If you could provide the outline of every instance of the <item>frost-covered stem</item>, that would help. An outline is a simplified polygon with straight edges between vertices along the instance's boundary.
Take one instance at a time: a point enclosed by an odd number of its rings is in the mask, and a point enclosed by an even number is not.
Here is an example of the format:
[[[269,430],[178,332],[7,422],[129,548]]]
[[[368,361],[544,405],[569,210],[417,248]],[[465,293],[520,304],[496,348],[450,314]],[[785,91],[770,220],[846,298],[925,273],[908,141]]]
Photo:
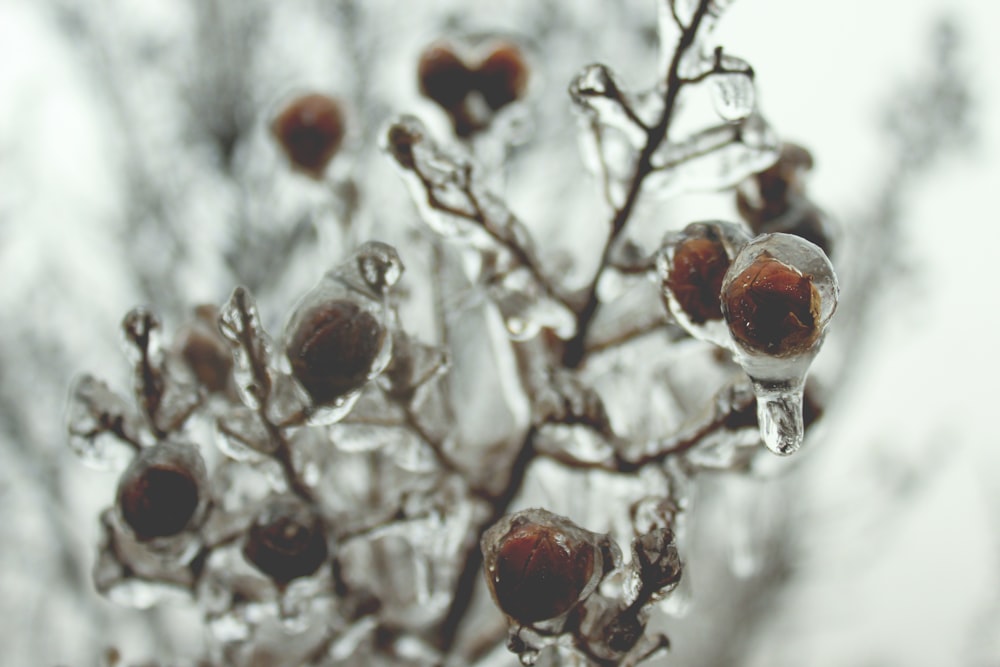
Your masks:
[[[663,111],[658,123],[647,131],[647,141],[638,158],[628,192],[622,205],[615,213],[596,273],[588,287],[585,301],[577,316],[577,329],[573,338],[567,343],[563,353],[563,364],[570,368],[577,368],[585,357],[585,340],[591,323],[599,307],[597,288],[605,270],[610,263],[615,243],[629,220],[640,193],[645,178],[653,171],[652,158],[655,152],[667,135],[672,120],[678,94],[684,82],[679,74],[680,63],[687,50],[694,44],[701,22],[707,10],[709,0],[701,0],[690,22],[683,30],[668,69]]]

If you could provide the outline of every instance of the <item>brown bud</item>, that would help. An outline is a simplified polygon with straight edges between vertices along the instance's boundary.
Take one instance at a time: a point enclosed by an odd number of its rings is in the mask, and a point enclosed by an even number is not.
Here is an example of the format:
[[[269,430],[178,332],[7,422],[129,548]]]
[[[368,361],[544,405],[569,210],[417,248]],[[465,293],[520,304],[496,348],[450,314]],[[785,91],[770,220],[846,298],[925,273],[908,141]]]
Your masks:
[[[819,335],[820,298],[811,277],[779,261],[767,252],[763,252],[742,272],[732,280],[723,293],[724,311],[730,331],[736,341],[748,349],[776,356],[783,356],[802,352],[809,348]]]
[[[286,155],[293,168],[315,179],[320,179],[331,159],[341,146],[345,133],[344,118],[340,103],[322,94],[308,94],[293,100],[274,120],[271,126],[272,133]]]
[[[181,467],[168,464],[153,464],[128,471],[119,486],[117,500],[123,518],[138,540],[143,541],[175,535],[183,531],[191,521],[199,504],[199,490],[194,475]]]
[[[463,62],[448,45],[434,44],[427,48],[421,55],[418,66],[418,80],[421,93],[446,110],[452,110],[462,102],[468,94],[472,85],[472,74]]]
[[[286,351],[295,377],[318,405],[328,403],[364,385],[383,344],[386,334],[385,329],[373,315],[350,300],[333,300],[315,307],[305,315],[292,335]]]
[[[200,321],[183,331],[179,340],[179,354],[199,384],[210,392],[217,393],[225,391],[229,384],[233,366],[233,358],[229,348],[218,333]],[[214,321],[218,318],[213,308],[210,312],[207,306],[199,309],[199,318],[204,312],[204,321]]]
[[[250,529],[243,547],[243,555],[248,561],[279,584],[283,585],[295,579],[308,576],[316,572],[328,558],[328,548],[322,522],[304,506],[293,501],[278,501],[254,522]]]
[[[521,98],[524,94],[527,87],[528,75],[528,66],[520,49],[514,43],[502,42],[480,64],[476,73],[476,86],[491,109],[495,111]]]
[[[731,263],[725,248],[719,240],[698,237],[685,240],[676,246],[666,284],[692,323],[701,324],[708,320],[722,319],[720,295],[724,276]]]
[[[793,143],[784,143],[778,160],[770,167],[752,176],[749,184],[752,194],[748,194],[743,187],[737,191],[737,207],[740,214],[751,226],[756,233],[762,232],[761,225],[782,215],[789,210],[790,199],[803,193],[802,173],[810,170],[813,166],[813,159],[811,153],[803,147]]]
[[[578,601],[594,575],[595,565],[595,549],[592,544],[578,540],[564,533],[556,526],[527,523],[513,528],[501,539],[490,583],[497,603],[501,610],[518,622],[528,624],[560,616],[572,608]]]

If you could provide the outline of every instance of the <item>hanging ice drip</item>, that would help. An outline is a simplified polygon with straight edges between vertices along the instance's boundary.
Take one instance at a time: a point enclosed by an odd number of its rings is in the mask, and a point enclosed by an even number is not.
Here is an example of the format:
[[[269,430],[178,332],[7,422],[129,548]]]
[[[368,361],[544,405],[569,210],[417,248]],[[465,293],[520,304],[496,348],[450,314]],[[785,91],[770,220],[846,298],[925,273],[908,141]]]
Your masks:
[[[801,445],[804,431],[802,409],[805,378],[812,360],[820,349],[827,325],[836,307],[838,295],[838,284],[830,262],[821,249],[797,236],[779,233],[761,235],[743,247],[727,271],[722,284],[722,310],[735,346],[736,360],[751,379],[757,400],[757,414],[761,437],[768,448],[776,454],[787,455],[796,452]]]
[[[381,373],[390,362],[392,346],[388,292],[402,274],[403,267],[395,250],[384,243],[368,242],[344,262],[330,271],[297,305],[286,328],[285,351],[295,380],[308,396],[309,423],[328,424],[338,421],[350,411],[366,383]]]
[[[691,223],[682,230],[668,233],[656,257],[657,277],[664,303],[673,317],[693,337],[724,347],[731,347],[732,343],[723,316],[720,295],[724,277],[734,258],[750,240],[749,234],[739,225],[720,221]]]

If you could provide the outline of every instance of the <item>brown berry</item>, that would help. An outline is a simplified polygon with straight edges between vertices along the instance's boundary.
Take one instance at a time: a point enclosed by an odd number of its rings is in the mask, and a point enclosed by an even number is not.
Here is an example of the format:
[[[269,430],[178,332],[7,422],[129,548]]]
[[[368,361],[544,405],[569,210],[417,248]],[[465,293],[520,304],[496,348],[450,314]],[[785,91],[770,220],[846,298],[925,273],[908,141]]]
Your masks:
[[[498,550],[491,583],[496,602],[502,611],[517,621],[527,624],[557,617],[567,612],[577,603],[593,577],[595,566],[595,548],[591,544],[570,538],[556,527],[532,523],[513,527],[502,539]]]
[[[418,80],[421,93],[449,112],[462,103],[470,91],[472,84],[472,74],[462,61],[449,46],[442,44],[433,44],[422,53],[418,66]]]
[[[341,105],[335,100],[320,94],[308,94],[293,100],[274,120],[271,126],[272,133],[286,155],[293,168],[315,179],[320,179],[329,163],[342,144],[345,133],[345,123]]]
[[[724,310],[730,331],[738,343],[751,350],[777,356],[799,353],[809,348],[819,335],[818,321],[820,306],[820,298],[811,277],[781,262],[765,251],[730,282],[723,294]]]
[[[493,50],[477,68],[475,80],[477,88],[490,108],[495,111],[521,98],[526,91],[528,79],[528,67],[521,51],[515,44],[505,42]]]
[[[322,523],[308,508],[293,501],[278,501],[254,522],[250,529],[243,547],[243,555],[247,560],[277,583],[283,585],[295,579],[308,576],[316,572],[328,558],[328,548]]]
[[[722,313],[720,295],[724,276],[730,265],[730,260],[725,248],[719,240],[710,238],[690,238],[678,244],[674,250],[672,263],[665,285],[670,289],[678,303],[693,324],[702,324],[708,320],[722,319]]]
[[[334,300],[320,305],[307,312],[292,335],[286,351],[295,377],[317,404],[325,404],[361,387],[366,383],[374,363],[382,347],[386,334],[385,329],[373,315],[350,300]]]
[[[173,465],[155,464],[142,469],[137,473],[127,473],[119,487],[117,500],[122,517],[138,540],[143,541],[176,535],[185,529],[195,514],[199,503],[199,490],[195,478],[189,471]]]

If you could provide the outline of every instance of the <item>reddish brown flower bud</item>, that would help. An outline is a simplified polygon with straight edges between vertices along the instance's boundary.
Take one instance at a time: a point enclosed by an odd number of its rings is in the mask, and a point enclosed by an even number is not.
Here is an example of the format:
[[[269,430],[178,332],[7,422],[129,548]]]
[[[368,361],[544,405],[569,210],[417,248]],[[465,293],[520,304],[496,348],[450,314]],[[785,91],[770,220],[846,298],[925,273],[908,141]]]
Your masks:
[[[181,467],[164,463],[141,465],[136,469],[127,472],[119,486],[117,500],[122,517],[137,539],[143,541],[176,535],[186,528],[194,516],[199,504],[199,490],[195,475]]]
[[[303,316],[292,334],[286,351],[291,363],[293,374],[318,405],[328,403],[364,385],[382,348],[386,331],[376,317],[351,300],[333,300],[314,307]]]
[[[819,337],[820,298],[811,277],[776,259],[769,252],[763,252],[743,271],[734,278],[724,291],[723,300],[725,315],[731,332],[736,341],[748,349],[776,356],[783,356],[804,351]]]
[[[271,126],[272,133],[286,155],[293,168],[315,179],[320,179],[331,159],[341,146],[345,133],[345,124],[341,105],[335,100],[320,94],[308,94],[293,100],[274,120]]]
[[[701,324],[708,320],[722,319],[721,299],[720,295],[724,276],[731,262],[723,244],[717,239],[695,237],[686,240],[677,245],[674,250],[672,263],[665,284],[672,292],[678,303],[685,312],[692,323]]]
[[[526,91],[528,79],[528,66],[520,49],[514,43],[502,42],[483,61],[476,71],[476,88],[480,91],[489,107],[495,111],[521,98]]]
[[[422,53],[418,67],[418,80],[421,93],[446,110],[451,110],[460,104],[470,92],[473,75],[462,61],[447,44],[433,44]]]
[[[327,559],[329,552],[322,523],[308,508],[292,500],[275,503],[253,523],[243,546],[243,554],[246,560],[282,586],[297,578],[309,576],[316,572]]]
[[[561,530],[559,526],[530,522],[515,526],[500,540],[489,580],[495,600],[502,611],[518,622],[528,624],[557,617],[569,611],[581,598],[594,576],[596,565],[596,550],[592,543],[577,539]]]

